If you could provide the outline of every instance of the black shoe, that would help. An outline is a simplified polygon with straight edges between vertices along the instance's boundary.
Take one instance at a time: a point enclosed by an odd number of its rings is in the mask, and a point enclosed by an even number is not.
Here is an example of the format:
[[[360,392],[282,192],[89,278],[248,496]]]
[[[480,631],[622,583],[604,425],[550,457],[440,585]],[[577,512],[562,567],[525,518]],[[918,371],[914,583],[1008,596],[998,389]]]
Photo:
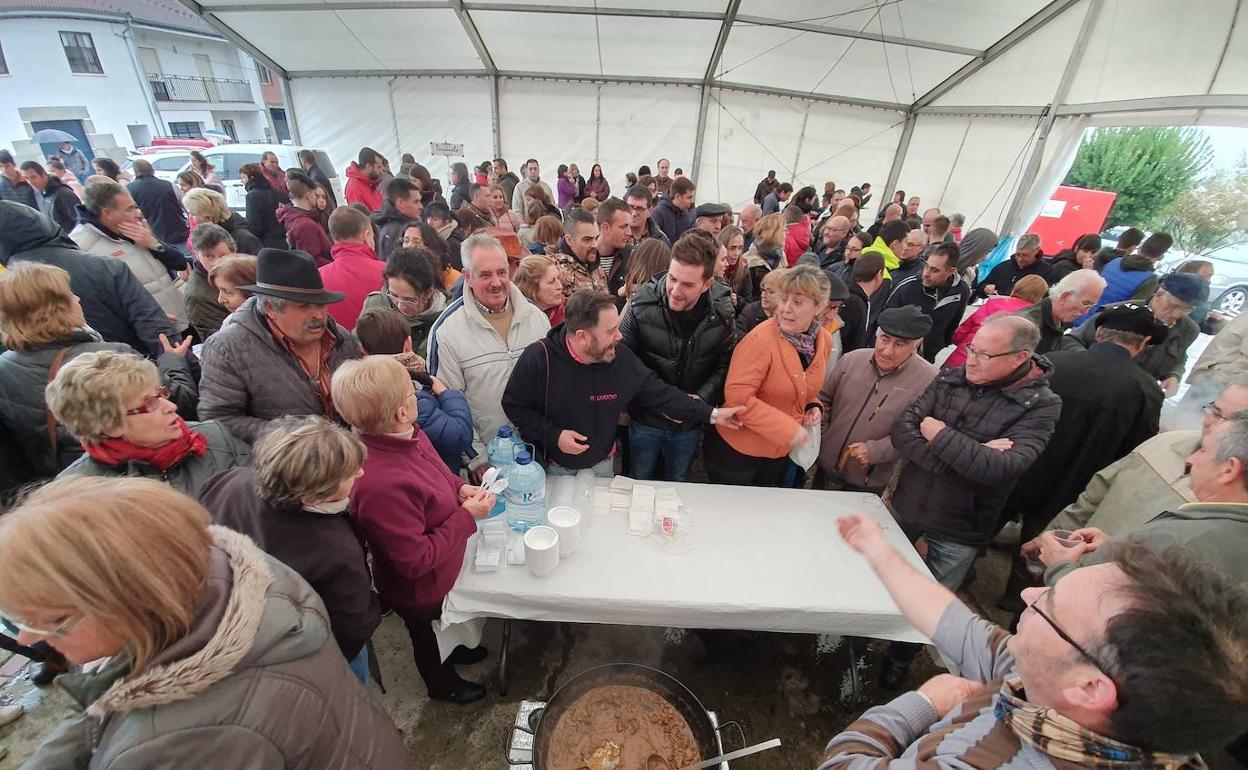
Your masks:
[[[488,691],[484,686],[461,679],[460,687],[452,692],[443,694],[430,692],[430,700],[448,701],[460,704],[469,704],[480,700],[486,697]]]
[[[447,663],[455,665],[470,665],[482,662],[488,657],[488,650],[483,646],[478,646],[474,648],[467,648],[462,645],[458,645],[447,659]]]
[[[33,664],[31,671],[31,682],[37,686],[43,687],[52,683],[56,677],[68,671],[68,664],[66,660],[58,655],[56,658],[52,658]]]
[[[901,662],[891,658],[886,658],[883,662],[878,680],[879,686],[888,691],[897,691],[901,689],[910,664]]]

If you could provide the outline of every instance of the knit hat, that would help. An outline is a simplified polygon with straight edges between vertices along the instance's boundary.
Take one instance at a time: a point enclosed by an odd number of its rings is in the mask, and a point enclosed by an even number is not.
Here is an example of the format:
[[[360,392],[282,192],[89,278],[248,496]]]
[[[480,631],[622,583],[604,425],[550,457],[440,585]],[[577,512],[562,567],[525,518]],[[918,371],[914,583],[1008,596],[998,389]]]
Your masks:
[[[925,338],[932,328],[932,319],[921,311],[917,306],[906,305],[901,307],[887,308],[880,313],[877,320],[877,327],[892,337],[910,340]]]
[[[1185,304],[1193,306],[1205,302],[1209,295],[1209,283],[1204,279],[1195,273],[1169,273],[1161,279],[1161,288]]]
[[[960,254],[957,268],[962,269],[976,265],[986,257],[998,243],[998,237],[992,230],[985,228],[977,228],[965,234],[959,244]]]

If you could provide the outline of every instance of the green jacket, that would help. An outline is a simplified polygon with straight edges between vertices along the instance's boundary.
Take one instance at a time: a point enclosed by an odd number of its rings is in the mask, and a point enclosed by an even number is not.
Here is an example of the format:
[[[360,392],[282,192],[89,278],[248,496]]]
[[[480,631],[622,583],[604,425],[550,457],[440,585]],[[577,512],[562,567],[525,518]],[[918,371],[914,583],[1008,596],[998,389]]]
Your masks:
[[[900,260],[883,240],[881,237],[877,236],[872,244],[862,250],[862,254],[875,253],[880,253],[884,260],[884,278],[891,280],[891,270],[898,268],[900,265]]]

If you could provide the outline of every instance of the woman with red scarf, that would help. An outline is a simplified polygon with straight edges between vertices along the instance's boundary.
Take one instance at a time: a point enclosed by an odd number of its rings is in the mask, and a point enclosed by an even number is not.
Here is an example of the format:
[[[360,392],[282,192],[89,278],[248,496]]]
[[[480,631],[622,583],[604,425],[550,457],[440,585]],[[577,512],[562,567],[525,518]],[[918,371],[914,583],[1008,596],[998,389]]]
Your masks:
[[[85,454],[59,474],[65,476],[77,474],[100,476],[139,476],[159,479],[197,500],[200,490],[211,477],[232,468],[249,464],[250,447],[232,436],[225,426],[215,421],[188,423],[179,416],[166,388],[162,386],[155,364],[136,355],[106,350],[81,354],[64,365],[46,390],[49,410],[81,443]]]

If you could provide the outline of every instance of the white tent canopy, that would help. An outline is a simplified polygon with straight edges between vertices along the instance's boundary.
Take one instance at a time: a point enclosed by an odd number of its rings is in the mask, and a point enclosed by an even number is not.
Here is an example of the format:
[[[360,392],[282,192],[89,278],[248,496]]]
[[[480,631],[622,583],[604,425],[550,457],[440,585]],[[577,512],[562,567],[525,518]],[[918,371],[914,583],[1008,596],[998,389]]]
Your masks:
[[[1011,233],[1030,222],[1068,168],[1086,126],[1157,124],[1248,126],[1248,6],[1243,0],[704,0],[618,0],[620,7],[599,7],[613,0],[475,1],[467,0],[181,0],[282,76],[300,143],[325,149],[341,168],[366,144],[396,160],[401,150],[430,165],[429,141],[462,142],[468,163],[504,156],[515,170],[525,158],[537,158],[550,180],[557,163],[578,162],[584,174],[598,161],[617,193],[625,172],[666,157],[698,182],[698,199],[743,204],[769,169],[797,185],[873,183],[879,200],[896,186],[932,205],[967,214],[967,224]]]

